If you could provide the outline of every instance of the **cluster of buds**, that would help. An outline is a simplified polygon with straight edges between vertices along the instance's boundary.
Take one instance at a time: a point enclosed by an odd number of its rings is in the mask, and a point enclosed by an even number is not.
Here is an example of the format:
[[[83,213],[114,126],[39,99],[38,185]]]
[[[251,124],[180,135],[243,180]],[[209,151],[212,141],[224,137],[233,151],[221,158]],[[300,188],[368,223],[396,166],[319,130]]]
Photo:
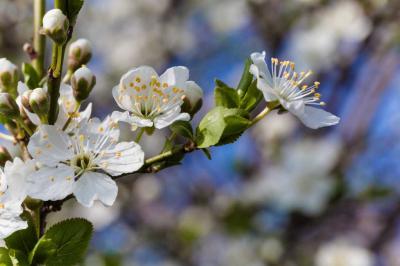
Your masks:
[[[16,91],[18,80],[18,71],[17,66],[13,64],[8,60],[5,58],[1,58],[0,61],[0,91],[9,93],[14,96],[16,96]]]
[[[21,98],[21,102],[24,107],[30,112],[36,113],[41,119],[42,120],[44,120],[48,114],[50,105],[49,102],[49,97],[46,91],[42,88],[35,88],[37,89],[25,91],[22,96]]]
[[[63,44],[67,40],[68,34],[69,23],[68,18],[64,15],[60,9],[52,9],[45,14],[43,18],[43,26],[42,30],[43,34],[49,36],[52,40],[58,44]]]
[[[83,65],[83,66],[76,70],[73,74],[71,78],[71,85],[73,90],[73,94],[77,102],[81,102],[87,99],[91,91],[95,85],[96,83],[96,78],[90,69]]]

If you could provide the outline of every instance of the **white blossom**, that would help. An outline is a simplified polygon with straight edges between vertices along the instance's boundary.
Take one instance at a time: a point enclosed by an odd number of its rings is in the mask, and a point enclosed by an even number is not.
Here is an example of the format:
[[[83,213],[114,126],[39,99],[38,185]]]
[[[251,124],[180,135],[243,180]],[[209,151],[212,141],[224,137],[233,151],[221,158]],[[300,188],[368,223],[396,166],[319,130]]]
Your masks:
[[[84,206],[89,207],[93,205],[94,200],[99,200],[104,204],[109,206],[114,203],[118,190],[116,183],[110,176],[115,176],[136,171],[143,165],[144,154],[140,146],[134,142],[117,142],[119,135],[119,130],[115,121],[107,117],[102,123],[97,119],[90,120],[86,123],[81,123],[74,132],[69,134],[60,130],[56,126],[46,125],[40,125],[37,131],[31,138],[28,145],[29,152],[42,166],[39,170],[28,177],[30,185],[29,196],[44,200],[60,200],[71,194],[75,196],[78,202]]]
[[[344,239],[338,239],[324,244],[319,248],[315,257],[315,262],[316,266],[370,266],[374,265],[374,259],[372,254],[366,249],[360,246],[353,244],[349,241]]]
[[[20,218],[23,210],[21,205],[27,194],[27,185],[26,178],[31,172],[35,171],[35,162],[31,160],[24,162],[17,157],[13,162],[7,161],[5,165],[4,172],[0,169],[0,239],[3,239],[10,235],[16,231],[27,228],[27,223]]]
[[[303,140],[300,142],[290,143],[283,149],[281,159],[278,163],[270,165],[260,171],[257,178],[247,184],[243,192],[242,199],[247,202],[254,203],[268,203],[277,208],[287,211],[297,210],[310,215],[314,215],[320,213],[325,207],[334,187],[334,182],[329,173],[329,172],[336,162],[340,151],[340,143],[333,140]]]
[[[3,90],[8,91],[10,87],[11,88],[14,87],[14,90],[18,79],[18,70],[17,66],[5,58],[0,58],[0,89]]]
[[[43,32],[53,39],[54,41],[58,43],[62,43],[66,40],[67,36],[67,32],[69,24],[68,18],[66,17],[60,9],[54,9],[47,11],[45,15],[43,17]]]
[[[267,102],[279,101],[281,106],[299,118],[306,126],[314,129],[322,127],[334,125],[338,123],[340,119],[338,117],[315,106],[322,106],[326,104],[320,101],[320,94],[316,92],[320,83],[315,81],[313,86],[301,85],[306,78],[311,74],[312,71],[296,73],[294,67],[294,63],[289,61],[280,61],[275,58],[271,58],[271,73],[268,69],[265,59],[265,52],[261,53],[254,53],[250,56],[253,62],[249,71],[257,78],[257,88],[263,92],[264,97]]]
[[[66,84],[61,84],[60,89],[60,96],[58,102],[59,106],[59,110],[57,118],[55,125],[58,129],[63,129],[70,116],[72,118],[70,122],[65,130],[69,132],[76,128],[79,123],[89,120],[92,110],[92,103],[89,103],[83,111],[79,112],[78,104],[74,97],[72,87]],[[18,85],[18,95],[17,102],[20,106],[24,108],[25,112],[34,125],[41,125],[42,123],[38,115],[29,111],[28,109],[22,106],[21,99],[24,92],[30,90],[25,83],[19,82]]]
[[[127,111],[123,113],[119,112],[114,112],[113,116],[119,120],[127,122],[135,126],[142,127],[153,127],[160,129],[167,127],[177,120],[183,120],[188,121],[191,116],[187,113],[181,113],[181,106],[185,97],[185,91],[190,90],[193,86],[197,86],[194,82],[188,81],[189,75],[189,70],[185,67],[173,67],[168,69],[159,77],[153,68],[146,66],[141,66],[130,71],[121,78],[119,85],[113,88],[113,95],[119,107]]]

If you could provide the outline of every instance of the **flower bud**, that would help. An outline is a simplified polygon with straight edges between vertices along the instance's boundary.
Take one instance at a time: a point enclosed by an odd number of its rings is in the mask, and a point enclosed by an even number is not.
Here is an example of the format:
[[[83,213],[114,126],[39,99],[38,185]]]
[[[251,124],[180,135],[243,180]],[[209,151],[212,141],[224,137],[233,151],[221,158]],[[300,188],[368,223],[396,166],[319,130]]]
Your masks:
[[[22,94],[21,98],[21,102],[24,108],[26,108],[29,112],[33,112],[33,111],[30,105],[29,100],[30,96],[32,92],[32,90],[27,90]]]
[[[53,41],[59,44],[63,44],[66,41],[68,32],[69,22],[67,18],[62,12],[60,9],[52,9],[45,14],[43,18],[43,30],[42,28],[43,33],[47,35],[51,38],[53,39]]]
[[[203,101],[202,102],[203,93],[202,89],[194,82],[192,81],[188,81],[184,93],[185,97],[183,100],[184,102],[182,106],[182,111],[188,113],[192,116],[201,108]]]
[[[32,91],[29,97],[29,104],[34,113],[35,113],[40,117],[42,117],[48,115],[49,109],[49,100],[47,92],[42,88],[37,88],[33,90]]]
[[[0,93],[0,113],[6,117],[10,118],[11,119],[18,118],[20,115],[19,108],[17,104],[10,94],[8,93]]]
[[[94,75],[91,71],[90,69],[85,66],[80,67],[77,71],[75,71],[71,78],[71,85],[73,89],[73,94],[75,98],[78,102],[82,102],[83,100],[87,99],[92,89],[96,83],[96,79]]]
[[[11,95],[15,95],[18,82],[18,70],[17,66],[13,64],[8,60],[5,58],[1,58],[0,61],[0,91],[3,92],[7,92],[13,94]]]
[[[12,160],[12,158],[10,154],[7,149],[3,146],[0,146],[0,166],[3,167],[4,167],[5,163],[10,160]]]
[[[92,54],[92,49],[91,44],[88,40],[84,39],[78,39],[78,40],[74,42],[69,46],[68,59],[68,69],[70,69],[74,71],[79,68],[79,67],[88,63],[91,58]]]

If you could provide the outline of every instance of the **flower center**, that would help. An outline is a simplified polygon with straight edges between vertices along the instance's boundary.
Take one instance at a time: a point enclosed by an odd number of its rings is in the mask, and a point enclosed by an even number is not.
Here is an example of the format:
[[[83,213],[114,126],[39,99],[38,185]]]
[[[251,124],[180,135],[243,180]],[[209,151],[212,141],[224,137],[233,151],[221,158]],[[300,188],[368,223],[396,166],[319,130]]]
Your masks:
[[[80,154],[76,156],[71,160],[71,166],[76,169],[77,174],[78,174],[86,170],[90,170],[94,165],[93,166],[93,161],[90,155],[88,154]]]

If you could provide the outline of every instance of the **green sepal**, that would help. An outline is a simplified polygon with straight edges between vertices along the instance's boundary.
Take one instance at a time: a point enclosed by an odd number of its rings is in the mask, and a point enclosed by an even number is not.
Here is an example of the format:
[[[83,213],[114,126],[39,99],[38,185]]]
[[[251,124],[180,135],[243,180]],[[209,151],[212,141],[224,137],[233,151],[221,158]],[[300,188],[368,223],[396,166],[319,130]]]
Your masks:
[[[30,255],[29,259],[31,264],[59,265],[63,265],[67,266],[71,265],[75,265],[81,261],[84,257],[90,241],[93,230],[92,224],[87,220],[80,218],[73,218],[61,222],[52,226],[39,240]]]

